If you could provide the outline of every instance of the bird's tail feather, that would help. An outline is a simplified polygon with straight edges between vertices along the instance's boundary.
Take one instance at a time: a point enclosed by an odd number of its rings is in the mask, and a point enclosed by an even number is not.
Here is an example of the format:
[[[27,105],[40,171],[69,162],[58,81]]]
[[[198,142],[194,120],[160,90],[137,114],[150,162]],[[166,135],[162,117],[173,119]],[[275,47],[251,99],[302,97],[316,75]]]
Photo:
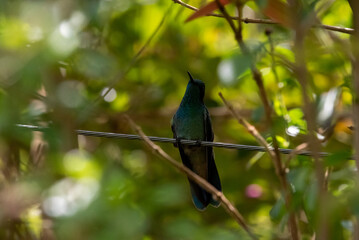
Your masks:
[[[192,198],[193,202],[197,209],[202,211],[210,204],[217,208],[220,204],[220,201],[214,200],[212,194],[208,192],[201,187],[193,181],[189,179],[191,191]],[[212,184],[215,188],[221,191],[221,184],[216,166],[214,160],[212,147],[207,147],[208,165],[208,182]],[[189,168],[193,171],[193,167],[190,159],[188,155],[184,152],[183,146],[179,145],[179,148],[182,161],[185,166]]]
[[[197,184],[190,180],[189,180],[192,198],[194,204],[197,209],[203,211],[208,205],[210,201],[208,193],[201,187]]]
[[[213,151],[212,147],[208,147],[207,149],[209,157],[208,166],[208,182],[212,184],[217,190],[221,191],[222,189],[220,180],[218,172],[214,159]],[[220,201],[213,199],[213,197],[210,193],[210,204],[216,207],[220,206]]]
[[[208,192],[201,187],[197,184],[190,180],[189,179],[190,185],[192,198],[193,202],[197,209],[202,211],[205,210],[208,205],[209,204],[210,204],[215,207],[219,207],[220,205],[220,201],[215,200],[212,195],[212,194]]]

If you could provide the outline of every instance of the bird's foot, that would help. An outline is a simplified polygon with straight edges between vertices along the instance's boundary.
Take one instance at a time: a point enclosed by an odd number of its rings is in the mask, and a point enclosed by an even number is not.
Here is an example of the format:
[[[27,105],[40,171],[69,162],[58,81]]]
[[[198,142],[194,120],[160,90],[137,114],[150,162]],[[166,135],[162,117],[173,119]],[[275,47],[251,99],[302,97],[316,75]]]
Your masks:
[[[174,147],[178,148],[177,147],[181,144],[181,139],[180,138],[176,138],[176,142],[172,144],[175,146]]]
[[[200,147],[202,146],[202,144],[201,140],[196,140],[195,146]]]

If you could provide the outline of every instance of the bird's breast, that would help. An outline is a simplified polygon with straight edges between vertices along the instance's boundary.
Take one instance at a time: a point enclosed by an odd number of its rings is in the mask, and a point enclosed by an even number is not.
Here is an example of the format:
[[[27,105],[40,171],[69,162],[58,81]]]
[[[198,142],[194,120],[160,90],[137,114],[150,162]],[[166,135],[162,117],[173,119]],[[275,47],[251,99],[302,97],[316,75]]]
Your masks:
[[[174,117],[175,127],[176,134],[178,138],[181,138],[193,140],[203,140],[205,139],[204,126],[204,114],[203,109],[199,108],[189,109],[184,108],[178,110]]]

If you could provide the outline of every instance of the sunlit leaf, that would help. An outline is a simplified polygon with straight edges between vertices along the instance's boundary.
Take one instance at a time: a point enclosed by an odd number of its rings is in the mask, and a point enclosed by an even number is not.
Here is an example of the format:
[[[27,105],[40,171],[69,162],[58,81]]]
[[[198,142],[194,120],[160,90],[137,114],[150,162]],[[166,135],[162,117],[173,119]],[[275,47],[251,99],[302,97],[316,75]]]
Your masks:
[[[11,18],[6,19],[0,17],[0,44],[7,48],[12,49],[18,49],[25,48],[26,46],[29,42],[28,36],[29,32],[29,26],[24,22],[20,21],[20,19],[15,19],[17,18],[9,19]]]
[[[300,108],[296,108],[288,111],[289,119],[290,117],[289,123],[298,127],[302,130],[304,131],[306,128],[306,121],[304,119],[304,114]]]
[[[288,147],[290,143],[284,138],[280,136],[276,136],[276,138],[278,142],[280,147],[285,148],[287,148]]]
[[[127,93],[118,93],[117,98],[114,100],[112,105],[114,110],[119,111],[126,111],[129,107],[129,101],[130,101],[129,97]]]

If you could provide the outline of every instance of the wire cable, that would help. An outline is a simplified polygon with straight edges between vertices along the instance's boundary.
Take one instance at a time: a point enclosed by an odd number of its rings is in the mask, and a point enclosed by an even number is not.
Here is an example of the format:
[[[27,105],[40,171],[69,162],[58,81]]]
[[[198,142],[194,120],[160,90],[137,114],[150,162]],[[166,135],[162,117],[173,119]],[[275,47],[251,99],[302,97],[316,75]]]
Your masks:
[[[186,145],[207,146],[212,147],[234,149],[240,150],[255,151],[266,152],[265,148],[261,146],[247,145],[237,144],[218,142],[214,142],[191,140],[182,139],[178,140],[173,138],[169,138],[152,136],[147,136],[150,140],[155,142],[174,143],[178,143]],[[119,139],[138,140],[142,140],[141,136],[137,135],[106,132],[91,131],[85,130],[75,130],[78,135],[94,137],[108,138]],[[44,132],[50,128],[31,125],[20,124],[16,124],[17,127],[29,129],[33,131],[39,131]],[[279,152],[283,154],[290,154],[295,150],[291,149],[279,148]],[[301,151],[296,154],[299,155],[310,156],[313,154],[309,151]],[[319,152],[319,157],[326,157],[330,155],[329,153],[325,152]]]

